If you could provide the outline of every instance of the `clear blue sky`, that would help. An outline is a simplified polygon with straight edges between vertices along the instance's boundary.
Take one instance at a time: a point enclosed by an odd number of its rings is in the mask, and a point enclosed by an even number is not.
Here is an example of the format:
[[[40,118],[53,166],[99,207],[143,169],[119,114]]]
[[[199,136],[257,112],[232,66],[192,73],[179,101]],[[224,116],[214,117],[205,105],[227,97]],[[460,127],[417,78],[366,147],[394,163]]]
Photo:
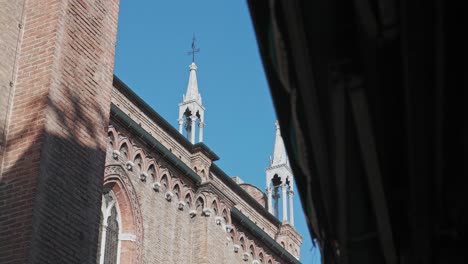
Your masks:
[[[206,108],[204,138],[205,143],[222,158],[216,162],[228,175],[241,177],[245,181],[253,184],[264,190],[265,186],[265,169],[268,165],[273,148],[275,131],[274,123],[276,118],[258,50],[246,1],[130,1],[122,0],[120,8],[119,25],[115,67],[115,73],[122,80],[169,122],[177,128],[178,106],[186,90],[191,58],[186,52],[190,50],[192,34],[196,33],[197,43],[201,50],[196,57],[198,85]],[[303,244],[301,250],[301,262],[306,263],[320,263],[318,248],[313,248],[298,196],[294,195],[296,229],[303,237]]]

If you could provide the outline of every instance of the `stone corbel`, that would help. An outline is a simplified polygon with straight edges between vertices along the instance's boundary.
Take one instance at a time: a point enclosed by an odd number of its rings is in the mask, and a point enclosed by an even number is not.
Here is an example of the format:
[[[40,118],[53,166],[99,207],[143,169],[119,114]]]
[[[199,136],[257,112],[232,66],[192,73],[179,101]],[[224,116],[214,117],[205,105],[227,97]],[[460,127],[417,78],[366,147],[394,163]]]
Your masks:
[[[127,160],[126,165],[127,170],[132,171],[134,166],[134,163],[132,161],[128,161]]]
[[[249,254],[246,252],[244,252],[243,255],[243,260],[246,261],[249,259]]]
[[[116,161],[120,155],[120,151],[116,150],[113,150],[112,155],[112,156]]]
[[[189,216],[192,218],[196,216],[197,215],[197,211],[195,210],[190,210],[189,212]]]
[[[161,184],[158,182],[154,182],[153,185],[153,190],[157,192],[159,192],[161,187]]]
[[[210,208],[204,208],[202,212],[204,216],[209,217],[210,216],[212,212]]]
[[[217,225],[221,225],[223,220],[225,219],[221,218],[223,217],[217,216],[215,217],[215,221]]]
[[[165,194],[165,198],[167,201],[171,201],[173,196],[173,193],[169,191],[168,190]]]
[[[181,201],[179,201],[178,204],[178,209],[182,211],[183,211],[183,210],[185,206],[185,202]]]
[[[145,172],[141,172],[139,177],[142,182],[145,182],[148,176],[149,175]]]
[[[229,233],[233,230],[233,226],[228,224],[226,224],[226,232]]]
[[[237,253],[238,253],[240,248],[241,248],[240,245],[236,244],[232,247],[234,248],[234,252]]]

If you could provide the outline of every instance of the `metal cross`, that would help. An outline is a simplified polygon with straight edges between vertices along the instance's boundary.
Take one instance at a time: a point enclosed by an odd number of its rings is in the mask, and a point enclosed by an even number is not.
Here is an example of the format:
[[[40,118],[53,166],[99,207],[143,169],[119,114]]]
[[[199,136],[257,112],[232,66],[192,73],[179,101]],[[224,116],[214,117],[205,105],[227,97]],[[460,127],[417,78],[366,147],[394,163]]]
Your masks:
[[[196,47],[195,43],[196,39],[194,34],[193,36],[192,43],[192,51],[189,51],[188,54],[191,55],[192,55],[192,62],[196,61],[195,60],[195,53],[197,53],[201,50],[200,49]]]

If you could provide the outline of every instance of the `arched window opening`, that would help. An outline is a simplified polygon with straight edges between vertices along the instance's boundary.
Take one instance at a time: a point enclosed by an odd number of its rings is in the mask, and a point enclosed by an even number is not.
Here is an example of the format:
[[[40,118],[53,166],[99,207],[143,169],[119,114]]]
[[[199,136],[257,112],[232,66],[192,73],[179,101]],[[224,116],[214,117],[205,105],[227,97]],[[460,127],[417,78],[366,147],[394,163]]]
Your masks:
[[[272,261],[270,259],[267,264],[272,264]]]
[[[112,149],[114,144],[115,140],[114,135],[112,132],[108,132],[108,144]]]
[[[178,184],[176,184],[173,189],[173,193],[177,200],[181,199],[180,198],[180,189]]]
[[[259,258],[260,263],[264,264],[264,259],[262,251],[261,253],[260,251]]]
[[[185,202],[188,208],[191,208],[192,203],[192,199],[190,195],[191,194],[187,194],[185,197]]]
[[[245,241],[243,237],[241,237],[239,241],[241,247],[243,252],[245,251]]]
[[[140,154],[137,154],[134,161],[134,163],[138,168],[140,172],[142,168],[142,158]]]
[[[234,242],[235,234],[234,236],[234,231],[235,230],[231,229],[230,234],[231,241]]]
[[[123,143],[120,148],[119,151],[121,155],[127,159],[128,159],[128,147],[126,143]]]
[[[255,258],[254,250],[254,246],[252,245],[250,245],[249,249],[249,253],[252,260],[256,259]]]
[[[198,212],[202,212],[204,208],[204,202],[202,198],[200,197],[199,197],[196,202],[196,209]]]
[[[156,177],[155,173],[155,169],[154,165],[150,165],[148,169],[148,175],[151,176],[154,181],[155,179],[155,175]]]
[[[103,204],[101,212],[101,223],[98,246],[98,260],[100,264],[112,264],[117,263],[119,249],[120,219],[117,202],[112,191],[107,189],[103,196]]]
[[[168,180],[166,175],[163,175],[161,179],[161,188],[163,193],[167,190],[168,186]]]
[[[216,215],[218,215],[218,208],[216,202],[217,201],[213,201],[211,207],[212,211],[213,209],[213,214]]]
[[[222,216],[226,224],[228,223],[228,218],[227,211],[225,208],[222,213]]]
[[[281,245],[284,249],[285,247],[285,243],[283,242],[281,242]]]

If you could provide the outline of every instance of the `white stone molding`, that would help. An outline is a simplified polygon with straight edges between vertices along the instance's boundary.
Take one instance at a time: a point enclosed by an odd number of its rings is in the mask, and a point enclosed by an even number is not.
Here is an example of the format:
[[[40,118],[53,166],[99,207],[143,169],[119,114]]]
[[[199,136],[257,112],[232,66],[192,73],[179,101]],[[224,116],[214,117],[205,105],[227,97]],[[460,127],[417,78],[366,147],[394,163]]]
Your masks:
[[[215,221],[217,225],[221,225],[222,224],[224,219],[222,217],[218,216],[216,216],[215,219]]]
[[[241,248],[240,245],[236,244],[232,247],[234,248],[234,252],[237,253],[238,253],[240,248]]]
[[[190,210],[189,213],[190,217],[192,217],[192,218],[196,216],[197,215],[197,211],[195,210]]]
[[[121,233],[119,236],[119,240],[124,241],[134,241],[132,242],[136,241],[136,235],[129,233]]]
[[[148,174],[145,172],[141,172],[139,177],[142,182],[145,182],[148,177]]]
[[[208,217],[212,214],[212,210],[209,208],[204,208],[202,212],[204,216]]]
[[[229,224],[226,224],[226,232],[229,233],[233,230],[233,226]]]
[[[243,255],[243,260],[246,261],[249,259],[249,254],[246,252],[244,252]]]
[[[258,260],[254,260],[253,259],[252,264],[260,264],[260,261]]]
[[[165,193],[165,198],[167,201],[171,201],[174,195],[172,192],[168,191]]]
[[[153,190],[157,192],[159,192],[161,187],[161,183],[159,182],[154,182],[153,185]]]
[[[128,161],[127,160],[126,165],[127,170],[132,171],[134,166],[134,163],[132,161]]]
[[[186,202],[180,201],[178,203],[178,209],[182,211],[183,211],[184,208],[186,204],[184,203]]]
[[[113,150],[112,155],[113,158],[117,160],[120,155],[120,151],[116,150]]]

